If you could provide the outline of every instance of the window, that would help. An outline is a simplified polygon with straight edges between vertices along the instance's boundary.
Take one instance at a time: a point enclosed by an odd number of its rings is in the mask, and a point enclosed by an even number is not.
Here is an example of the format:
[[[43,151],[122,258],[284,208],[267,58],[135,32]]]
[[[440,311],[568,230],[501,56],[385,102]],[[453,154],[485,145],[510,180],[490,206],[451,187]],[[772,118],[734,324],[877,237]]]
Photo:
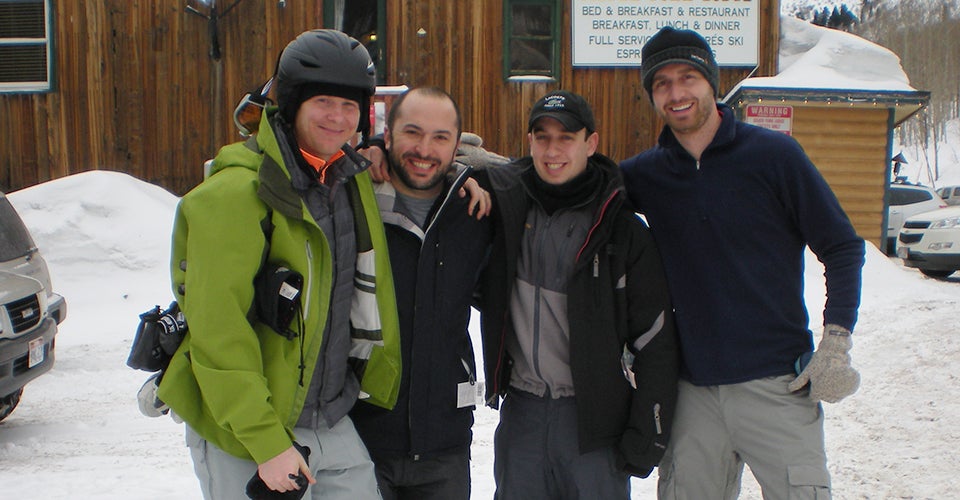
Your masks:
[[[914,189],[892,188],[891,190],[890,205],[897,206],[912,204],[932,200],[933,196],[931,193],[925,190]]]
[[[324,2],[324,15],[325,27],[339,30],[355,38],[365,45],[376,67],[379,85],[384,82],[385,69],[385,0],[329,0]]]
[[[504,0],[504,78],[528,76],[554,78],[558,75],[559,45],[560,2],[554,0]]]
[[[49,91],[52,87],[52,64],[50,0],[0,0],[0,62],[0,92],[38,92]]]

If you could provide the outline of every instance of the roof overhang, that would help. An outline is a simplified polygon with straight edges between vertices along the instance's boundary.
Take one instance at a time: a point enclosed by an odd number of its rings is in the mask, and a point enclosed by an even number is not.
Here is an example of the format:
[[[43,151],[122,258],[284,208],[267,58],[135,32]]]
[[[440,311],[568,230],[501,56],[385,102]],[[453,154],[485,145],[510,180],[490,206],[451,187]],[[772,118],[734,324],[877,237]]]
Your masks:
[[[908,119],[928,104],[930,96],[929,91],[888,91],[844,89],[797,88],[775,87],[761,87],[745,86],[741,84],[732,90],[723,100],[732,107],[741,108],[747,105],[757,103],[779,104],[812,107],[839,107],[880,109],[885,108],[893,110],[895,126]]]

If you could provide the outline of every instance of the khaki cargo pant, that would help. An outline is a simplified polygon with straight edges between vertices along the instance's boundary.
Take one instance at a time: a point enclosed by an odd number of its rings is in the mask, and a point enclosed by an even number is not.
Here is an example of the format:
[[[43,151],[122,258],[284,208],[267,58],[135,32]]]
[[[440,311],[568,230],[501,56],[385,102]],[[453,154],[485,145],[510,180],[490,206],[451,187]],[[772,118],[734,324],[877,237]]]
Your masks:
[[[738,384],[699,387],[680,380],[678,405],[669,446],[660,464],[658,494],[660,500],[729,500],[738,498],[744,462],[749,466],[761,488],[765,500],[831,499],[830,480],[824,448],[822,407],[808,398],[806,389],[791,394],[786,387],[795,376],[786,375],[760,379]]]

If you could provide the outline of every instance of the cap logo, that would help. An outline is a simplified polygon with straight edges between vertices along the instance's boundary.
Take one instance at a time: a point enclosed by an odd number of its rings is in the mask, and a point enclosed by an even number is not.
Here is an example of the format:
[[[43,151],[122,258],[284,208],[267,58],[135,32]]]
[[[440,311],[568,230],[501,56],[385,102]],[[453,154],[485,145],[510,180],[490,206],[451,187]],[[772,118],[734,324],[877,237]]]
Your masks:
[[[565,108],[565,97],[560,95],[554,95],[546,98],[546,99],[542,107],[547,110],[555,109],[564,110]]]
[[[695,54],[691,54],[689,58],[693,59],[706,66],[708,64],[706,60],[700,56]]]

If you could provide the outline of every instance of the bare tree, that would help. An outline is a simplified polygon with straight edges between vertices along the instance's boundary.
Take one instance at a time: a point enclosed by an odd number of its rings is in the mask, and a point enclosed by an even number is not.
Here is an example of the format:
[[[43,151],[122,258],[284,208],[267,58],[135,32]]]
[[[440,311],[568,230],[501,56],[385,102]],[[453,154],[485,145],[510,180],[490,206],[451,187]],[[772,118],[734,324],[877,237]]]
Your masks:
[[[960,20],[960,0],[902,0],[895,2],[884,0],[862,0],[860,22],[853,31],[860,36],[887,48],[898,54],[913,87],[931,92],[930,102],[920,119],[910,120],[901,126],[900,137],[906,145],[923,145],[925,151],[931,143],[938,154],[937,144],[945,139],[947,122],[960,116]],[[938,155],[934,153],[932,173],[928,159],[927,168],[931,183],[939,179]]]

